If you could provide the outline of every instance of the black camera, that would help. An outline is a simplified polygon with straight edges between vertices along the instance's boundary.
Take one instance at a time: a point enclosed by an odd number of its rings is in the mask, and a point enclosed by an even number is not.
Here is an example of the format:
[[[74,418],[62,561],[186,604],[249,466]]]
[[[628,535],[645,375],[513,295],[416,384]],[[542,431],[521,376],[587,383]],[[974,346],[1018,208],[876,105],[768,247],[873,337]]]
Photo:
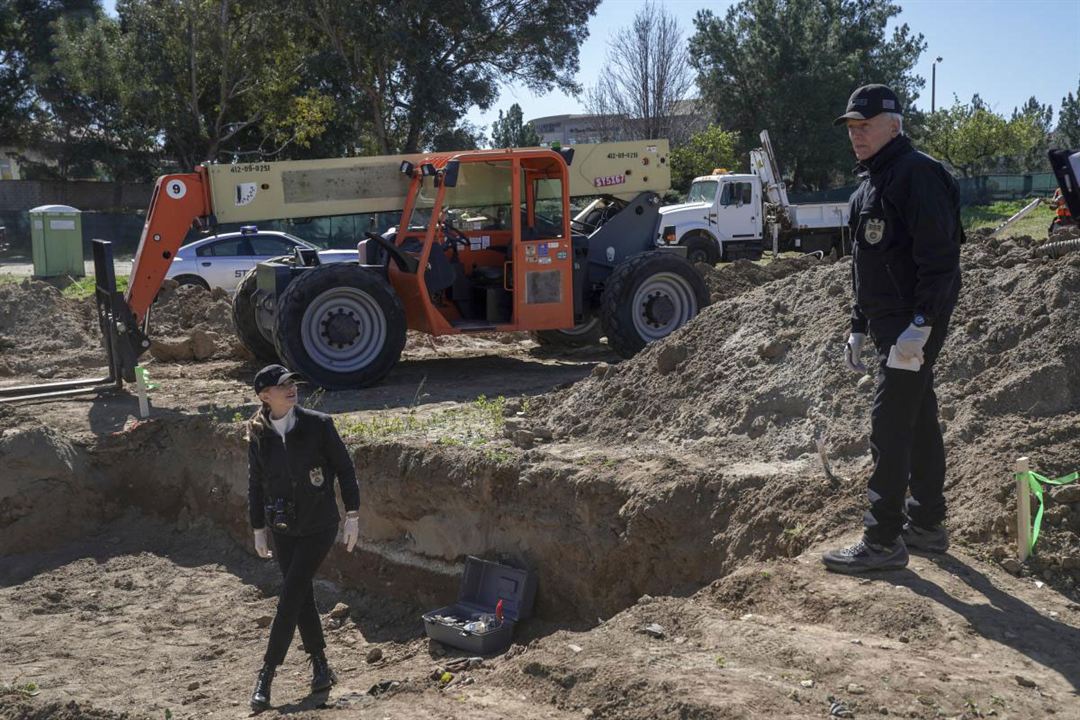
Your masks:
[[[288,531],[290,524],[295,518],[295,509],[293,503],[289,502],[282,498],[278,498],[267,504],[265,508],[265,517],[266,521],[274,530],[281,531]]]

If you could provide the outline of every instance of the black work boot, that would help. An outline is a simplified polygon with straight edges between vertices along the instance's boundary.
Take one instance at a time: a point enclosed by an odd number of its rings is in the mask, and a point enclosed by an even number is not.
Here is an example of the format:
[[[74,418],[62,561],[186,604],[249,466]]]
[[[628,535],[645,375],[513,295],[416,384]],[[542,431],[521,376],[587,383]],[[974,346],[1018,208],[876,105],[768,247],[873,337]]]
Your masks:
[[[901,536],[906,546],[912,549],[919,550],[930,553],[945,553],[949,547],[949,540],[947,532],[943,525],[939,524],[931,528],[919,527],[908,521],[904,526]]]
[[[326,690],[333,686],[337,680],[336,676],[329,666],[328,661],[323,651],[312,652],[308,659],[311,661],[313,674],[311,685],[311,692],[317,692]]]
[[[909,555],[902,539],[898,538],[890,545],[873,544],[865,534],[858,542],[851,546],[828,551],[821,557],[827,569],[838,573],[854,574],[868,571],[902,569],[908,565]]]
[[[271,698],[271,686],[276,670],[276,666],[271,664],[264,664],[258,675],[256,686],[251,698],[251,707],[254,712],[260,712],[270,708]]]

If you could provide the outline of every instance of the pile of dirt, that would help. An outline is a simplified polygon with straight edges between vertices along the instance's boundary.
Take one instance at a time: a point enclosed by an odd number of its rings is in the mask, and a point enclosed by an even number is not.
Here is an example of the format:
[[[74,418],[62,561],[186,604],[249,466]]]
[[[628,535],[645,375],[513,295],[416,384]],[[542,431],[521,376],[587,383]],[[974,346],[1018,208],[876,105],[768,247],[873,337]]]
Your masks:
[[[232,319],[231,301],[227,292],[219,288],[209,291],[194,285],[178,285],[173,281],[166,281],[151,311],[151,343],[150,354],[157,360],[167,362],[234,358],[243,360],[252,358],[236,337]]]
[[[44,282],[28,279],[22,282],[0,285],[0,377],[15,376],[60,377],[83,374],[85,369],[105,366],[105,361],[93,302],[86,303],[65,297],[57,288]]]
[[[714,303],[737,296],[761,285],[784,278],[822,263],[815,254],[785,258],[780,258],[766,264],[760,264],[744,259],[716,267],[701,262],[695,266],[702,275],[710,292],[710,302]]]
[[[667,445],[710,458],[719,465],[751,460],[781,462],[814,457],[816,438],[822,437],[842,472],[858,474],[849,487],[859,488],[869,467],[867,434],[873,379],[851,375],[842,362],[850,300],[850,261],[810,268],[783,281],[770,283],[709,307],[694,322],[624,364],[597,367],[591,378],[534,403],[529,418],[557,438],[586,438],[603,443]],[[948,486],[954,528],[963,539],[1004,545],[1012,529],[1013,483],[1010,474],[1016,457],[1030,454],[1034,468],[1045,474],[1073,471],[1079,463],[1074,440],[1080,433],[1080,318],[1074,309],[1080,301],[1080,251],[1055,259],[1032,257],[1032,239],[981,238],[965,245],[962,257],[964,287],[946,345],[936,369],[938,395],[949,459]],[[1048,522],[1054,530],[1040,541],[1050,576],[1080,558],[1080,505],[1060,505]],[[1072,581],[1080,580],[1080,572],[1071,569]]]
[[[37,702],[31,694],[17,691],[0,692],[0,718],[11,718],[15,720],[135,720],[135,716],[96,708],[86,703],[81,704],[73,700],[66,702]]]
[[[1080,239],[1080,225],[1075,224],[1057,228],[1049,237],[1049,241],[1053,242]]]

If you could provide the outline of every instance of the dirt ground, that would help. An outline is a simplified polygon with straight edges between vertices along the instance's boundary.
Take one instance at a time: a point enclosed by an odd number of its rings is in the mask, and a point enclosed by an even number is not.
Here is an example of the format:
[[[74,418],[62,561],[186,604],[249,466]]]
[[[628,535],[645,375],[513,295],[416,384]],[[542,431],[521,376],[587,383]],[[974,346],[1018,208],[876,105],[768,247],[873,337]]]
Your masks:
[[[715,305],[682,332],[625,363],[602,348],[557,353],[523,336],[434,339],[411,335],[403,361],[380,386],[360,391],[304,394],[304,403],[335,414],[360,471],[364,508],[360,549],[332,551],[316,588],[338,684],[328,695],[310,697],[299,638],[275,681],[272,717],[475,718],[842,718],[1080,718],[1080,493],[1053,493],[1036,557],[1022,566],[1009,564],[1015,537],[1011,461],[1023,451],[1048,475],[1079,468],[1075,439],[1080,435],[1080,323],[1075,316],[1080,270],[1074,257],[1034,259],[1027,242],[975,240],[965,251],[965,292],[938,375],[947,446],[954,549],[945,557],[913,557],[909,569],[859,579],[825,574],[819,552],[856,534],[869,464],[865,436],[869,399],[866,381],[839,372],[849,266],[805,257],[764,267],[744,262],[705,272]],[[244,511],[243,419],[255,409],[248,384],[257,366],[231,341],[223,299],[183,288],[162,297],[154,339],[166,350],[146,359],[152,382],[152,418],[138,422],[136,400],[126,392],[0,408],[0,718],[245,718],[280,580],[275,564],[254,557]],[[462,559],[470,553],[525,564],[540,574],[536,616],[520,625],[512,650],[463,668],[467,655],[424,639],[420,614],[453,599]],[[0,286],[0,383],[86,374],[96,369],[92,312],[33,283]],[[822,438],[837,476],[825,475],[814,439]]]

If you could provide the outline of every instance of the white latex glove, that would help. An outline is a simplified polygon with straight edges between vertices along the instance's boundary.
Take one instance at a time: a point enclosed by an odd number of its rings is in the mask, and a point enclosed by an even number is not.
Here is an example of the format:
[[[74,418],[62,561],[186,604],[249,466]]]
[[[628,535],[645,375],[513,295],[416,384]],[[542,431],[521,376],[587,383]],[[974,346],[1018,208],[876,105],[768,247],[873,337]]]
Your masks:
[[[267,532],[265,528],[254,530],[254,539],[255,549],[258,556],[265,559],[272,557],[272,553],[269,547]]]
[[[359,517],[350,512],[346,516],[342,541],[346,546],[348,553],[352,551],[359,537]]]
[[[861,355],[866,336],[864,333],[851,333],[848,338],[844,353],[844,358],[846,366],[854,372],[861,374],[867,374],[867,368],[861,360]]]
[[[923,349],[931,334],[931,326],[918,326],[911,324],[900,335],[895,344],[897,356],[902,360],[910,360],[917,359],[921,365],[924,361]]]

